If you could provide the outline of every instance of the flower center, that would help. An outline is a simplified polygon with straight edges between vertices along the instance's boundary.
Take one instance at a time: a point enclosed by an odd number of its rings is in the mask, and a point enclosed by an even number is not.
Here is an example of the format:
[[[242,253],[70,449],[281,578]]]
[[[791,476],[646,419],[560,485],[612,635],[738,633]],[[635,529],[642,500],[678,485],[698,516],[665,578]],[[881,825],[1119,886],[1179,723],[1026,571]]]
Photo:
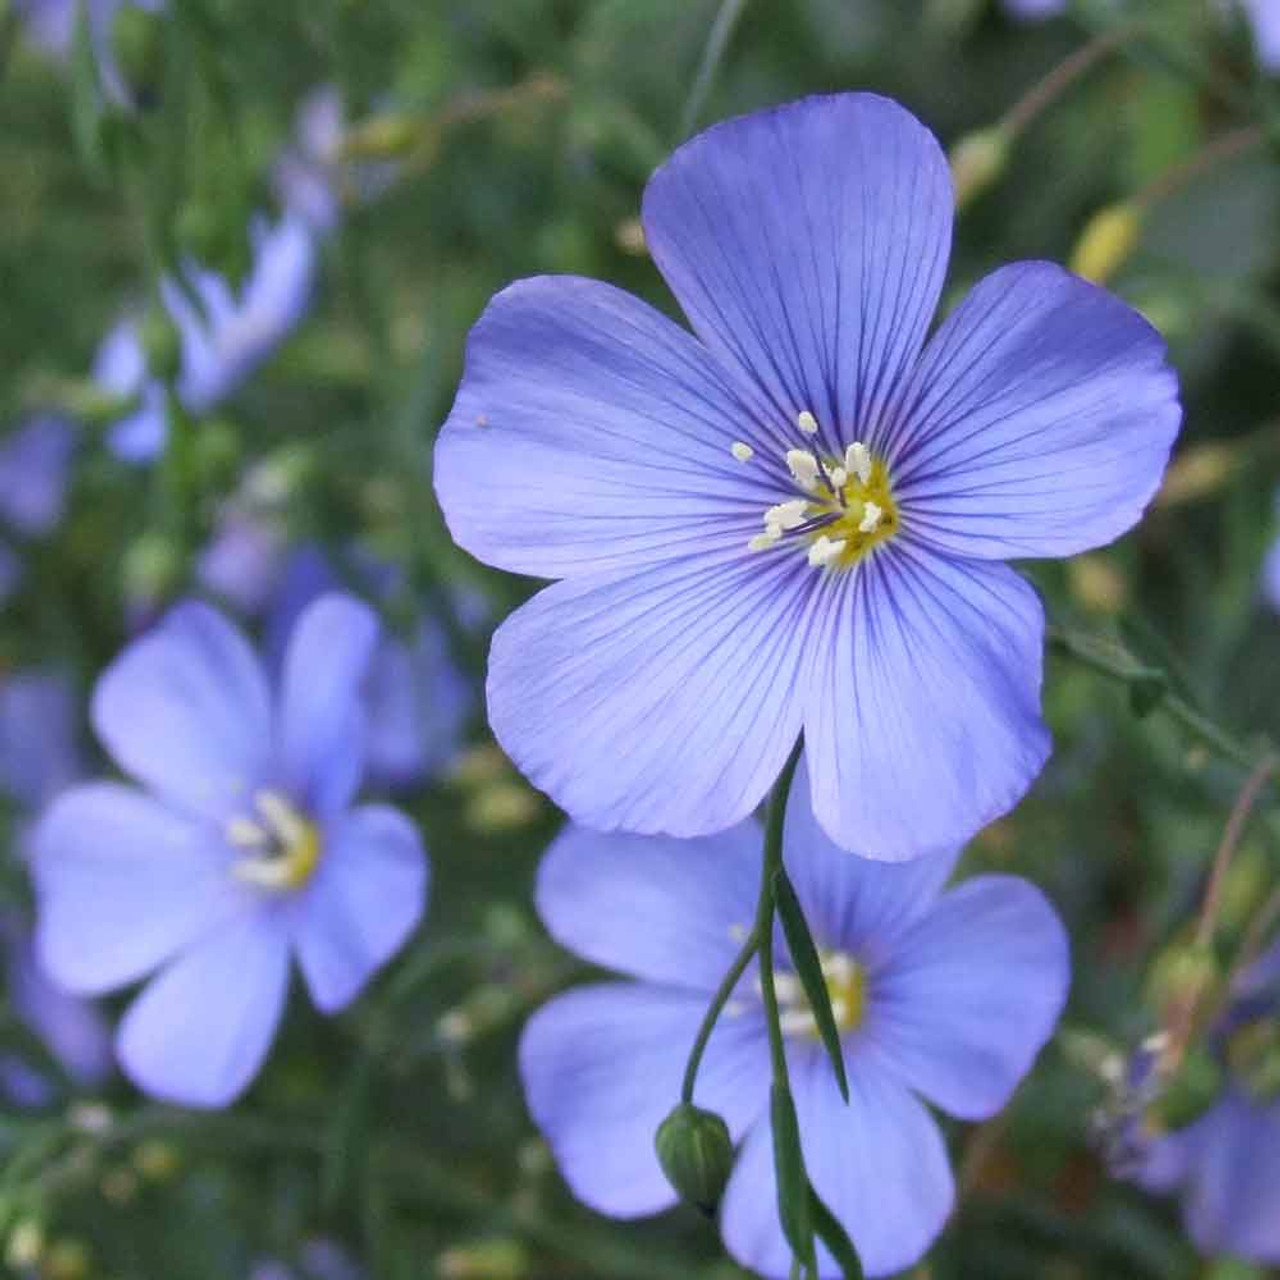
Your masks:
[[[898,530],[900,522],[886,464],[858,440],[837,451],[828,450],[817,438],[822,433],[814,416],[806,410],[797,416],[798,430],[814,439],[812,447],[786,449],[784,458],[790,478],[801,495],[770,507],[763,514],[764,531],[748,540],[750,551],[765,551],[789,544],[805,551],[810,566],[848,569]],[[730,449],[735,459],[747,464],[755,452],[743,442],[735,442]]]
[[[865,1013],[866,995],[864,971],[851,956],[843,951],[820,952],[821,967],[837,1029],[843,1034],[854,1030],[862,1023]],[[784,1034],[793,1037],[819,1038],[818,1026],[799,979],[795,974],[780,972],[775,974],[775,986],[779,1004],[780,1026]]]
[[[240,879],[267,889],[280,892],[297,889],[307,882],[316,869],[322,849],[321,835],[316,825],[303,816],[289,800],[278,792],[264,790],[255,794],[253,816],[238,816],[228,822],[225,833],[229,843],[243,852],[233,865],[233,874]]]

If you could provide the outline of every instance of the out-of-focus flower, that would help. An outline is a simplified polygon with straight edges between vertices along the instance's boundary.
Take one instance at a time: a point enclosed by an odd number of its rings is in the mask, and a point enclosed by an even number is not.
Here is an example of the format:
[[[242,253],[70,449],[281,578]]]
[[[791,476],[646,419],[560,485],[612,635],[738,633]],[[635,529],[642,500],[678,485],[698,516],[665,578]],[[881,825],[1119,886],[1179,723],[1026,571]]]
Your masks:
[[[1181,1194],[1187,1229],[1199,1249],[1210,1255],[1229,1254],[1260,1264],[1280,1264],[1280,1023],[1280,946],[1275,947],[1240,976],[1227,1012],[1211,1036],[1211,1046],[1228,1072],[1228,1082],[1221,1099],[1190,1126],[1164,1135],[1145,1134],[1130,1150],[1131,1168],[1123,1171],[1149,1190]]]
[[[31,418],[0,440],[0,530],[23,539],[40,537],[55,527],[62,517],[76,438],[74,426],[60,417],[42,414]],[[4,601],[20,583],[23,572],[22,559],[18,548],[0,534],[0,604]]]
[[[1069,986],[1068,939],[1053,909],[1032,885],[1012,877],[984,875],[940,893],[956,861],[954,852],[923,857],[907,865],[885,865],[850,856],[831,844],[809,810],[806,787],[798,786],[785,831],[784,859],[819,950],[844,1048],[851,1100],[844,1103],[799,982],[781,959],[776,982],[806,1166],[816,1189],[848,1231],[870,1276],[908,1268],[928,1247],[950,1212],[954,1186],[943,1140],[921,1097],[961,1119],[984,1118],[1001,1109],[1053,1030]],[[598,1211],[627,1218],[661,1211],[676,1200],[655,1154],[654,1134],[679,1095],[685,1061],[712,993],[731,964],[753,917],[761,861],[762,831],[749,821],[714,837],[685,842],[568,829],[551,847],[538,873],[537,908],[555,939],[578,955],[637,980],[581,986],[553,1000],[530,1019],[520,1045],[520,1068],[530,1107],[574,1193]],[[724,1197],[720,1224],[728,1249],[740,1263],[769,1276],[786,1277],[792,1258],[778,1223],[768,1102],[769,1051],[755,965],[749,967],[712,1033],[697,1081],[694,1104],[719,1114],[742,1147]],[[821,1275],[840,1274],[823,1252]]]
[[[363,1280],[367,1273],[354,1261],[343,1247],[330,1239],[318,1238],[303,1244],[296,1266],[273,1260],[263,1260],[255,1264],[248,1280]]]
[[[1259,64],[1268,72],[1280,72],[1280,5],[1274,0],[1233,0],[1245,16],[1250,26]]]
[[[351,807],[363,773],[366,713],[360,693],[379,630],[367,607],[336,593],[315,601],[299,618],[274,692],[250,645],[219,613],[199,603],[180,604],[153,631],[130,644],[100,678],[91,708],[97,734],[118,765],[142,787],[105,781],[76,786],[60,796],[40,821],[33,838],[39,956],[46,970],[64,989],[85,995],[111,991],[159,971],[127,1012],[117,1035],[117,1054],[128,1076],[155,1096],[195,1106],[223,1106],[242,1092],[261,1066],[284,1008],[292,954],[318,1007],[328,1013],[344,1007],[403,943],[422,915],[428,868],[417,829],[401,813],[386,806]]]
[[[368,716],[366,755],[369,782],[385,788],[406,788],[434,775],[452,763],[474,703],[470,685],[450,657],[446,633],[435,619],[423,612],[416,620],[407,638],[385,631],[371,660],[366,687]],[[279,654],[296,618],[317,596],[342,584],[331,561],[318,546],[298,547],[285,565],[266,626],[268,652]],[[350,557],[349,580],[371,598],[389,601],[398,591],[400,576],[394,567],[364,551]],[[479,627],[478,607],[470,596],[458,596],[467,623]]]
[[[0,791],[25,811],[33,813],[82,776],[83,768],[79,731],[79,706],[71,679],[63,671],[24,671],[0,678]]]
[[[204,414],[236,390],[296,327],[311,302],[317,251],[312,234],[301,218],[286,213],[273,227],[260,220],[252,230],[253,267],[238,292],[220,275],[192,264],[187,267],[187,282],[200,301],[200,310],[173,280],[162,281],[161,291],[167,311],[178,329],[181,341],[181,366],[176,389],[183,406],[192,414]],[[126,462],[148,462],[162,450],[166,433],[164,394],[160,385],[149,378],[137,323],[128,319],[119,323],[104,340],[95,362],[94,377],[102,388],[115,395],[140,397],[135,411],[114,425],[110,434],[111,448]]]
[[[1005,10],[1016,18],[1024,20],[1039,20],[1060,15],[1068,9],[1070,0],[1002,0]]]
[[[1134,524],[1156,490],[1181,418],[1161,337],[1125,303],[1046,262],[1015,263],[986,277],[924,343],[943,287],[953,216],[952,176],[934,137],[897,104],[869,94],[812,98],[717,125],[680,148],[649,182],[642,210],[648,249],[696,329],[696,338],[619,289],[577,277],[518,281],[495,297],[471,334],[462,386],[436,446],[436,490],[455,539],[479,559],[509,571],[559,580],[506,620],[494,638],[488,680],[489,719],[502,746],[530,779],[585,825],[690,836],[727,828],[757,807],[803,728],[818,819],[839,845],[897,860],[954,844],[1010,809],[1031,784],[1051,750],[1040,712],[1044,618],[1036,593],[1003,559],[1069,555],[1110,542]]]
[[[304,220],[320,234],[334,230],[341,218],[339,163],[344,121],[341,96],[336,86],[324,86],[310,93],[299,108],[294,143],[280,157],[274,171],[275,186],[282,205]]]

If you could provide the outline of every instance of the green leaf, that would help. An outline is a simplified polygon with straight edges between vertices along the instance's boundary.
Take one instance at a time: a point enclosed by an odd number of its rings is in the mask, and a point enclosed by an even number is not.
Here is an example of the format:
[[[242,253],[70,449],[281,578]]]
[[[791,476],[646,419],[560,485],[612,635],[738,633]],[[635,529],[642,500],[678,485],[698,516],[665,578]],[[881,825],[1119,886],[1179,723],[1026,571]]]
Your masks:
[[[864,1273],[856,1251],[843,1227],[810,1183],[809,1188],[809,1209],[815,1231],[835,1259],[846,1280],[863,1280]]]
[[[785,1081],[775,1080],[771,1089],[771,1115],[775,1171],[778,1189],[778,1205],[781,1227],[794,1253],[803,1265],[812,1270],[816,1267],[809,1186],[804,1164],[794,1103]]]
[[[780,869],[775,876],[774,891],[777,910],[796,971],[832,1064],[840,1091],[847,1104],[849,1098],[849,1090],[840,1038],[819,956],[805,919],[803,911],[784,869]]]
[[[96,176],[102,175],[105,160],[102,143],[102,125],[104,113],[104,103],[87,2],[80,0],[77,4],[69,70],[71,87],[71,120],[73,137],[86,167]]]

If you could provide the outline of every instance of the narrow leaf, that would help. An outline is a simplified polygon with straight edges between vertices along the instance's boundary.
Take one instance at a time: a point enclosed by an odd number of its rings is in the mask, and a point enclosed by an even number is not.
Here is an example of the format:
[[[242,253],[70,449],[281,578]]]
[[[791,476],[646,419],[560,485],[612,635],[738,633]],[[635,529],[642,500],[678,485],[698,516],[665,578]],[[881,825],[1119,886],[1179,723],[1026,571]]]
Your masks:
[[[104,161],[101,130],[104,107],[96,53],[86,0],[79,0],[76,7],[69,68],[72,133],[83,163],[96,178],[102,175]]]
[[[797,1258],[812,1271],[816,1266],[808,1180],[805,1170],[797,1119],[791,1095],[784,1081],[775,1081],[771,1090],[771,1115],[774,1159],[778,1193],[779,1218],[785,1236]]]
[[[809,1188],[809,1208],[815,1231],[832,1255],[846,1280],[863,1280],[864,1273],[855,1249],[843,1227],[810,1183]]]
[[[834,1070],[839,1089],[846,1103],[849,1099],[849,1090],[840,1038],[819,956],[797,897],[784,869],[776,873],[774,886],[776,905],[793,963]]]

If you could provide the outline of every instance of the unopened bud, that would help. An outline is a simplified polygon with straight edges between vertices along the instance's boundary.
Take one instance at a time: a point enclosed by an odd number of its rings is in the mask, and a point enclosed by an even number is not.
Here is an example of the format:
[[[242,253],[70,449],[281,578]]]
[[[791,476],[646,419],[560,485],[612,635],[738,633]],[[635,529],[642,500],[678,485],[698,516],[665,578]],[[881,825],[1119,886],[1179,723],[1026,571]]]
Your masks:
[[[40,1223],[31,1218],[18,1223],[7,1237],[4,1256],[7,1266],[15,1272],[19,1272],[29,1269],[37,1264],[44,1250],[44,1233]]]
[[[732,1168],[733,1148],[727,1125],[719,1115],[686,1103],[681,1103],[675,1107],[658,1128],[655,1138],[655,1148],[664,1174],[681,1198],[708,1214],[713,1213],[720,1199]]]
[[[127,2],[118,9],[111,25],[111,42],[116,66],[132,103],[139,108],[150,108],[156,104],[163,67],[164,47],[163,16]]]
[[[516,1280],[528,1274],[528,1253],[519,1240],[503,1239],[477,1242],[449,1248],[439,1255],[436,1262],[436,1274],[448,1280]]]
[[[54,1243],[45,1255],[41,1272],[42,1280],[83,1280],[91,1274],[91,1261],[88,1249],[82,1242],[75,1240],[64,1240]]]
[[[973,132],[963,137],[951,150],[950,161],[957,209],[963,208],[983,192],[1000,177],[1007,163],[1009,151],[1009,137],[1005,130],[998,126]]]
[[[1157,957],[1151,974],[1150,989],[1152,999],[1162,1014],[1201,1004],[1221,980],[1220,966],[1210,948],[1193,943],[1181,942],[1169,946]]]
[[[141,323],[139,333],[141,343],[150,373],[156,378],[167,382],[176,378],[180,371],[182,360],[182,345],[179,331],[165,308],[158,303],[153,303]]]
[[[181,1163],[178,1151],[172,1144],[158,1139],[154,1139],[139,1144],[133,1155],[133,1166],[147,1180],[155,1182],[167,1182],[178,1172]]]
[[[434,144],[436,132],[430,122],[422,118],[406,114],[388,114],[369,119],[352,126],[343,138],[340,149],[341,158],[347,161],[369,159],[392,159],[401,158],[417,150]]]
[[[123,590],[125,598],[134,607],[149,609],[164,600],[179,583],[183,570],[182,556],[171,540],[158,533],[146,533],[137,538],[127,549],[122,562]]]
[[[1220,1096],[1224,1085],[1224,1073],[1219,1063],[1206,1049],[1198,1047],[1187,1051],[1176,1071],[1163,1083],[1159,1096],[1152,1109],[1152,1117],[1160,1131],[1176,1131],[1187,1127],[1214,1105]]]
[[[1086,225],[1072,253],[1069,264],[1071,271],[1095,283],[1106,283],[1129,257],[1137,243],[1142,227],[1142,212],[1139,206],[1128,202],[1122,202],[1100,209]]]

